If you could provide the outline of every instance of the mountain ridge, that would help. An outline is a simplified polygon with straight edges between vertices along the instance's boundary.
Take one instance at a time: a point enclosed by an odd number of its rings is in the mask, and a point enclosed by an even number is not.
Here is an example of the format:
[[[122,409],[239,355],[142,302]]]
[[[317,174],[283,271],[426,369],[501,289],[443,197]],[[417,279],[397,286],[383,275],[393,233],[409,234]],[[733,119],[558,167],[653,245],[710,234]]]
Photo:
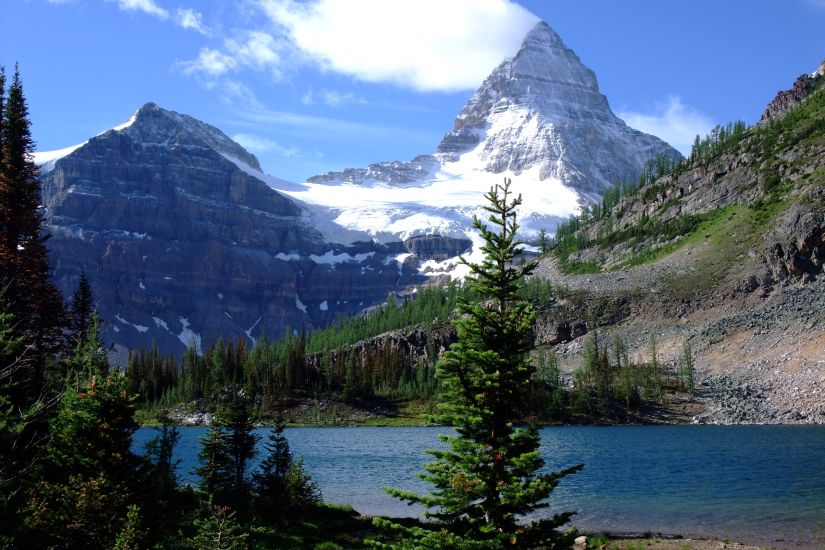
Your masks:
[[[649,136],[636,143],[640,133],[630,129],[611,112],[593,74],[545,23],[529,32],[519,53],[496,69],[485,93],[496,93],[502,108],[484,113],[485,139],[469,151],[417,156],[413,163],[385,163],[351,171],[347,181],[312,179],[299,185],[264,174],[256,157],[213,126],[151,103],[143,104],[127,122],[69,149],[40,155],[47,226],[58,261],[54,278],[67,296],[84,268],[100,296],[100,313],[108,322],[103,337],[126,350],[155,341],[161,349],[179,351],[198,338],[205,344],[223,336],[242,337],[252,344],[260,335],[277,336],[289,327],[317,327],[385,300],[388,293],[405,292],[409,285],[467,273],[458,256],[474,260],[480,255],[478,236],[471,228],[474,215],[484,216],[484,193],[504,177],[514,176],[514,192],[524,194],[526,214],[522,219],[525,235],[534,235],[577,212],[590,195],[570,183],[586,172],[568,159],[581,153],[573,144],[587,142],[605,152],[579,159],[580,166],[593,162],[600,177],[590,187],[595,194],[607,181],[599,162],[625,166],[616,171],[634,179],[645,157],[655,151],[679,155],[662,141]],[[541,110],[564,115],[564,102],[577,102],[558,123],[544,120]],[[554,78],[565,86],[544,89]],[[465,123],[457,132],[479,131]],[[591,116],[591,122],[577,120],[579,114]],[[563,124],[568,134],[553,134]],[[555,163],[564,170],[544,170]]]

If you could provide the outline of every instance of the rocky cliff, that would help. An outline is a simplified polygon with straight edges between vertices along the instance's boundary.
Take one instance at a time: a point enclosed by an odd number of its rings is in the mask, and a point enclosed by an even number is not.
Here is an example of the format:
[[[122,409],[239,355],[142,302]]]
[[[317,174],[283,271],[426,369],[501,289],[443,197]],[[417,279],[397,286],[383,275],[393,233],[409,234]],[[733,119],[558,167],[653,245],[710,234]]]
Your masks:
[[[353,314],[368,305],[385,300],[388,293],[421,279],[416,270],[405,269],[394,257],[407,252],[402,242],[382,246],[369,242],[333,246],[304,220],[302,206],[263,183],[258,160],[215,128],[187,116],[168,111],[150,103],[142,106],[127,124],[93,138],[67,154],[44,165],[41,177],[45,209],[57,284],[66,295],[74,289],[81,268],[87,271],[98,302],[98,311],[104,322],[103,337],[121,352],[155,343],[163,351],[180,351],[186,346],[204,347],[219,337],[245,337],[251,342],[262,336],[277,337],[287,328],[323,326],[340,314]]]
[[[800,75],[789,90],[780,90],[772,101],[767,106],[760,119],[762,122],[779,117],[785,113],[790,109],[803,101],[825,76],[825,61],[823,61],[814,73]]]

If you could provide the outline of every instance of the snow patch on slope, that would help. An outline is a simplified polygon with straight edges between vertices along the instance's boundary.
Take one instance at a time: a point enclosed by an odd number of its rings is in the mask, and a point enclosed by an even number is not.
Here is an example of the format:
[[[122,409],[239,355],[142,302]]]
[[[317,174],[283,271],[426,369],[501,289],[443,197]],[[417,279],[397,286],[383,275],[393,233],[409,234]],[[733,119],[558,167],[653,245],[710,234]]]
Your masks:
[[[270,188],[281,191],[286,190],[301,190],[301,185],[269,175],[254,168],[240,160],[232,156],[225,153],[220,153],[224,158],[236,165],[239,169],[269,186]]]
[[[199,357],[203,355],[202,348],[201,336],[190,328],[189,318],[179,317],[179,321],[182,326],[181,332],[177,335],[179,340],[188,348],[194,347],[196,353]]]

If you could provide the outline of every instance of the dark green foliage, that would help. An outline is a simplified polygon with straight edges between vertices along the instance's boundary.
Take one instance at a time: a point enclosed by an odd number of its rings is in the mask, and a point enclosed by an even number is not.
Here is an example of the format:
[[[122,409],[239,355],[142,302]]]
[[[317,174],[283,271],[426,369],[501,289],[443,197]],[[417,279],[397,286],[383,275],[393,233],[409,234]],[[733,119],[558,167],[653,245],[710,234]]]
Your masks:
[[[541,349],[535,358],[536,370],[531,387],[531,409],[542,419],[558,421],[563,421],[568,417],[569,397],[562,380],[557,358],[553,351]]]
[[[280,522],[290,518],[299,517],[321,505],[321,494],[319,488],[303,470],[303,458],[295,461],[284,433],[283,421],[279,419],[270,433],[265,446],[266,456],[252,477],[256,498],[256,508],[259,515],[272,521]]]
[[[40,474],[41,478],[32,491],[30,498],[29,523],[33,531],[44,537],[43,543],[79,547],[110,547],[126,521],[128,505],[138,499],[137,484],[143,461],[131,451],[132,435],[137,426],[133,419],[134,406],[127,393],[125,380],[121,374],[109,374],[95,325],[69,364],[72,368],[55,417],[49,425],[49,439]]]
[[[539,231],[537,245],[541,254],[545,254],[549,251],[550,245],[550,240],[547,235],[546,229],[542,229]]]
[[[231,505],[236,508],[244,505],[250,491],[248,476],[249,463],[257,455],[256,446],[259,437],[254,433],[249,401],[240,391],[236,390],[229,400],[215,415],[205,438],[200,440],[202,447],[197,455],[202,465],[194,470],[201,478],[201,490],[208,495],[213,502],[219,505]]]
[[[740,143],[747,135],[747,125],[741,120],[734,123],[729,123],[724,126],[718,125],[712,129],[706,137],[702,139],[697,135],[694,141],[691,153],[688,159],[689,165],[707,164],[722,155],[733,151],[738,147]]]
[[[399,308],[392,297],[392,307],[388,304],[364,318],[357,316],[341,318],[328,328],[312,332],[308,337],[306,352],[311,353],[340,348],[382,333],[423,323],[430,323],[438,319],[447,320],[454,310],[458,299],[464,292],[459,283],[451,282],[446,285],[419,289],[413,297],[406,297]]]
[[[639,362],[630,361],[627,343],[616,335],[609,347],[600,332],[594,328],[585,343],[584,364],[573,375],[573,389],[560,401],[566,406],[560,412],[556,411],[556,418],[572,417],[582,419],[609,421],[632,421],[643,407],[660,403],[663,397],[663,388],[668,383],[657,356],[655,337],[651,336],[649,342],[650,360]]]
[[[65,308],[62,297],[49,279],[49,267],[45,244],[47,237],[41,233],[40,186],[37,176],[37,168],[32,159],[34,144],[31,135],[28,109],[19,72],[16,68],[6,96],[4,88],[5,79],[0,66],[0,110],[2,116],[0,123],[0,286],[9,312],[15,316],[14,333],[21,338],[29,359],[25,367],[14,372],[15,381],[20,382],[19,391],[14,400],[19,406],[38,398],[44,385],[47,359],[63,346]]]
[[[72,339],[75,344],[80,343],[85,339],[93,320],[95,314],[94,299],[89,281],[85,271],[81,271],[77,288],[73,295],[70,306],[70,315],[71,327],[73,332]]]
[[[278,419],[271,431],[265,445],[265,457],[258,469],[253,475],[253,485],[260,498],[269,501],[274,505],[280,505],[279,499],[285,494],[285,481],[287,473],[293,461],[293,457],[287,440],[284,434],[284,425],[282,419]]]
[[[21,406],[14,403],[18,401],[19,383],[14,382],[16,371],[24,369],[28,358],[20,345],[21,341],[20,337],[14,335],[12,315],[3,310],[0,300],[0,451],[0,515],[0,546],[13,545],[16,533],[20,530],[25,514],[23,510],[26,492],[34,480],[33,472],[39,446],[45,438],[39,418],[43,414],[44,404],[38,400]]]
[[[492,188],[486,196],[491,204],[486,207],[494,232],[477,218],[474,223],[484,239],[484,259],[481,264],[469,264],[471,275],[468,284],[479,296],[480,300],[459,302],[460,318],[455,323],[459,338],[438,364],[438,376],[444,382],[438,414],[432,417],[438,422],[456,427],[457,436],[441,436],[451,446],[449,451],[428,451],[436,460],[424,466],[426,473],[421,476],[436,487],[428,496],[388,488],[389,493],[408,502],[423,504],[427,509],[426,516],[437,521],[436,530],[404,528],[379,519],[376,524],[401,532],[405,542],[390,547],[410,548],[499,547],[503,546],[560,548],[571,542],[555,529],[567,523],[572,513],[563,513],[524,525],[525,514],[547,506],[545,500],[563,477],[578,470],[581,466],[549,474],[538,474],[544,463],[538,452],[539,438],[536,426],[515,427],[525,416],[533,368],[529,357],[535,313],[533,307],[518,295],[525,276],[534,269],[535,264],[515,265],[521,243],[516,240],[516,210],[522,199],[510,200],[509,179],[503,185]]]
[[[225,495],[232,486],[232,467],[224,432],[220,424],[213,420],[207,435],[199,440],[200,446],[198,456],[201,466],[195,469],[195,473],[201,478],[200,487],[201,491],[220,501],[225,500]]]
[[[303,459],[301,456],[297,461],[293,461],[287,470],[285,477],[285,493],[286,499],[290,505],[292,514],[301,514],[311,510],[319,504],[322,498],[320,490],[318,486],[305,471],[303,465]]]

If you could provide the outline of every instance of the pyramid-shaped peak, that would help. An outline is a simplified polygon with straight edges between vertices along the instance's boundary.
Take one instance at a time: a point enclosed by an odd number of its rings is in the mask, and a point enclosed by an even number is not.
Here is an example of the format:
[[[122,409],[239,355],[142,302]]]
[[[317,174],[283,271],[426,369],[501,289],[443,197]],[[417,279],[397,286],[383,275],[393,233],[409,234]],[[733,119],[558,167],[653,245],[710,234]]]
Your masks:
[[[528,47],[543,46],[564,46],[562,39],[546,22],[540,21],[529,31],[523,40],[520,49],[522,50]]]
[[[217,128],[187,115],[165,109],[153,102],[147,102],[139,108],[128,123],[115,128],[115,130],[122,131],[138,142],[168,146],[176,144],[191,144],[211,148],[220,153],[241,161],[259,172],[261,168],[256,157],[232,140]]]

